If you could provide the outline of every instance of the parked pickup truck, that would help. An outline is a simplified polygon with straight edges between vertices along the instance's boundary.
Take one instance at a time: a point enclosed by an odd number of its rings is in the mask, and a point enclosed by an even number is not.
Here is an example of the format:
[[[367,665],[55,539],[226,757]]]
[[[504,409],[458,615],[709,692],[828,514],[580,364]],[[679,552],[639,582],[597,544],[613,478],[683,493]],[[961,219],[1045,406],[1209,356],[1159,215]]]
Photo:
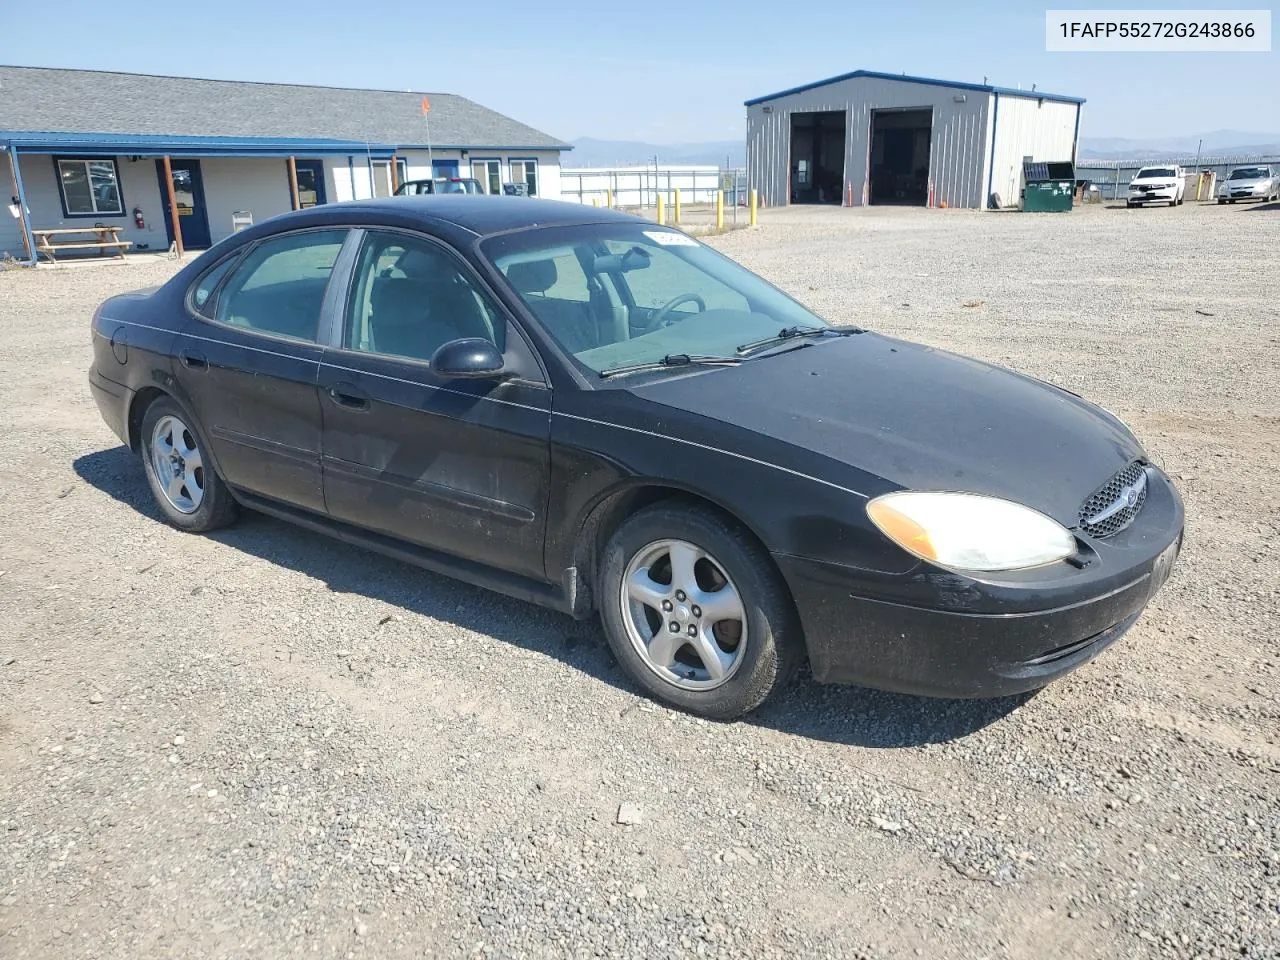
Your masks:
[[[483,194],[484,190],[477,179],[471,178],[449,177],[406,181],[397,188],[394,195],[461,194]]]
[[[1185,174],[1183,168],[1173,165],[1144,167],[1140,170],[1128,186],[1127,207],[1141,206],[1147,203],[1166,202],[1171,206],[1183,204],[1185,191]]]

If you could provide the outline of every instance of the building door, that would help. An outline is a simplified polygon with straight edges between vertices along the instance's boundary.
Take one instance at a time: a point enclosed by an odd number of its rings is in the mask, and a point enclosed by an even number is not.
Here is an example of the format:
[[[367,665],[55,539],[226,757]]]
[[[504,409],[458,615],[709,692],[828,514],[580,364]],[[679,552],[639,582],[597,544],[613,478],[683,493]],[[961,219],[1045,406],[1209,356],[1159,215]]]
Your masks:
[[[304,209],[326,203],[325,182],[324,178],[323,161],[319,160],[295,160],[300,208]]]
[[[455,178],[459,176],[459,161],[455,160],[433,160],[432,165],[432,174],[433,178]]]
[[[206,249],[212,244],[203,188],[199,159],[171,160],[172,184],[185,249]],[[165,178],[163,160],[156,160],[157,171],[167,237],[170,244],[175,242],[169,202],[169,193]]]
[[[841,204],[844,200],[844,168],[846,141],[846,114],[842,111],[825,111],[821,112],[795,112],[791,116],[790,163],[790,185],[789,202],[794,204],[809,203]]]
[[[872,112],[870,164],[870,203],[875,204],[899,204],[924,206],[929,204],[929,175],[931,160],[932,109],[877,109]]]

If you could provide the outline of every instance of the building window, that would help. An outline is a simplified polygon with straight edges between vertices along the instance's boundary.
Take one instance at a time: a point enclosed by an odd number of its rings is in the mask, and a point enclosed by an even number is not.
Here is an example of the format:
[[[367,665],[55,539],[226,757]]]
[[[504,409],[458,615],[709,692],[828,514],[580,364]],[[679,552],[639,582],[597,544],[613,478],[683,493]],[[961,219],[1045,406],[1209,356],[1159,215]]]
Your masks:
[[[487,194],[502,195],[501,162],[497,159],[490,160],[472,160],[472,167],[473,175],[480,183]]]
[[[109,158],[88,158],[84,159],[59,159],[55,161],[64,213],[68,216],[86,216],[123,215],[124,211],[116,160]]]
[[[511,180],[517,184],[522,183],[526,185],[526,195],[531,196],[537,196],[538,164],[536,160],[510,160]]]

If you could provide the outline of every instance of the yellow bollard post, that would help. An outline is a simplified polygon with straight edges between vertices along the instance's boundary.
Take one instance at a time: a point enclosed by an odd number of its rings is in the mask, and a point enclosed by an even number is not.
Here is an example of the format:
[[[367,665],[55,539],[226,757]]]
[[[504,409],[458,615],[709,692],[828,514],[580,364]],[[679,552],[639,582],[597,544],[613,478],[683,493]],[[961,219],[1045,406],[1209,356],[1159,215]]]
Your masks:
[[[593,207],[599,208],[599,202],[599,198],[593,197],[592,200]]]
[[[606,207],[612,209],[613,207],[613,191],[611,187],[606,190]]]
[[[717,231],[723,231],[724,227],[724,194],[723,190],[716,191],[715,208],[715,226]]]
[[[749,226],[754,227],[757,225],[757,192],[754,188],[749,191]]]
[[[659,225],[665,225],[665,215],[664,198],[660,193],[656,199],[656,220]]]
[[[681,195],[680,188],[675,188],[674,193],[674,197],[673,224],[678,226],[681,222]]]

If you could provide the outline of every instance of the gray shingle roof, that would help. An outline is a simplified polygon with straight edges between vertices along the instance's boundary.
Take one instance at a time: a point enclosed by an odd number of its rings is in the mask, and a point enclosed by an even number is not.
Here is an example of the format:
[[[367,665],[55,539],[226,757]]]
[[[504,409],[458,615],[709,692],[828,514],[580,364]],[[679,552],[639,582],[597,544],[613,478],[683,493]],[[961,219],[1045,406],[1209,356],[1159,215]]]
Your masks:
[[[428,139],[420,105],[424,93],[198,79],[78,70],[0,66],[0,130],[72,133],[144,134],[148,135],[342,139],[400,146],[423,145]],[[430,144],[437,147],[572,149],[568,144],[455,94],[429,93]]]

